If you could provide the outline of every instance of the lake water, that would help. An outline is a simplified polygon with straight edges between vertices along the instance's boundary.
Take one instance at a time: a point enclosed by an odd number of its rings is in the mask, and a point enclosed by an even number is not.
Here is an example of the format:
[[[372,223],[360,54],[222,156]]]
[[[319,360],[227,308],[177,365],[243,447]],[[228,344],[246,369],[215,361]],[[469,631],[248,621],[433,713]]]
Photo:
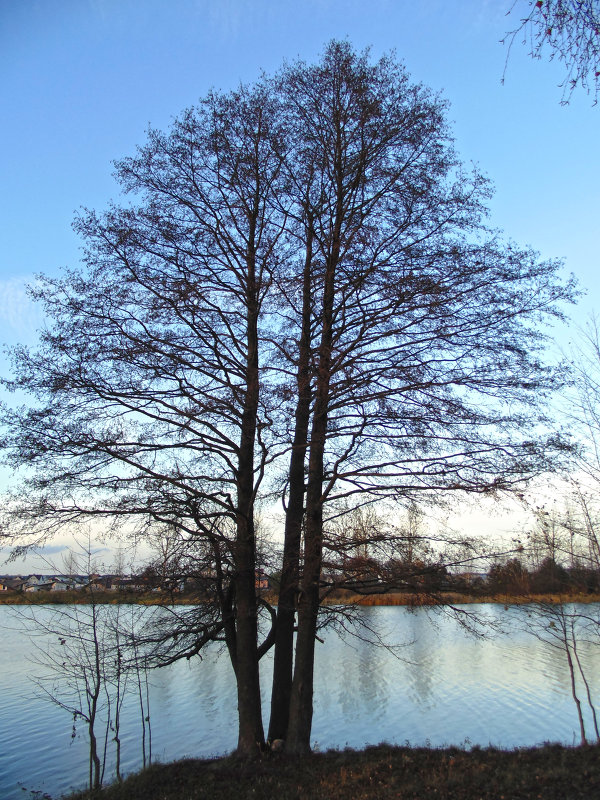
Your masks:
[[[413,611],[399,607],[361,608],[360,613],[373,634],[401,647],[393,651],[330,631],[323,632],[324,644],[317,644],[313,744],[319,749],[382,743],[517,747],[552,741],[574,744],[579,742],[579,726],[564,654],[527,633],[521,624],[525,610],[505,610],[503,606],[468,606],[493,622],[513,623],[510,634],[478,639],[467,633],[451,619],[419,609]],[[79,722],[73,735],[73,718],[41,695],[32,680],[41,668],[31,662],[32,646],[28,636],[15,623],[10,606],[0,606],[0,796],[5,800],[28,799],[30,791],[43,791],[55,798],[73,788],[83,787],[87,779],[87,742],[83,725]],[[202,660],[182,661],[150,674],[150,708],[153,760],[167,761],[183,757],[204,757],[227,753],[236,746],[236,692],[232,671],[226,656],[211,650]],[[141,767],[139,703],[128,696],[122,716],[122,757],[124,773]],[[581,645],[581,654],[592,688],[600,686],[600,653]],[[266,656],[261,665],[264,706],[267,715],[272,663]],[[111,780],[114,763],[109,752],[106,779]],[[589,735],[593,738],[591,715],[585,709]]]

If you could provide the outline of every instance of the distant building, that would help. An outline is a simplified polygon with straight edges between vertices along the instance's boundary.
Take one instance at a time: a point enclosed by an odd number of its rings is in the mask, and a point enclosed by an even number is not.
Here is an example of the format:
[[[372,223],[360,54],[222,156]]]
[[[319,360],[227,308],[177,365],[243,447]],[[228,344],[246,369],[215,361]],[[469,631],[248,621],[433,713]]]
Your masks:
[[[22,591],[25,579],[19,576],[3,576],[0,580],[0,592],[18,591]]]

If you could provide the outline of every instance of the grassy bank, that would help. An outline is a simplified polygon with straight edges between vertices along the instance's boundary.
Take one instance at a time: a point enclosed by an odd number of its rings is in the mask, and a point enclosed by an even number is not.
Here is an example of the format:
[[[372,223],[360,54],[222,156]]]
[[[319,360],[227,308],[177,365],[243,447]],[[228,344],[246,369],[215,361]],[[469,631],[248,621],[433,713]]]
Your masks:
[[[101,791],[102,800],[271,800],[426,800],[499,800],[506,798],[525,800],[588,800],[600,796],[600,748],[596,746],[569,748],[556,745],[512,751],[474,748],[471,752],[457,749],[396,748],[382,745],[359,751],[333,751],[294,760],[281,754],[271,755],[257,762],[245,762],[230,758],[208,761],[190,760],[155,766]],[[89,797],[79,793],[78,800]]]

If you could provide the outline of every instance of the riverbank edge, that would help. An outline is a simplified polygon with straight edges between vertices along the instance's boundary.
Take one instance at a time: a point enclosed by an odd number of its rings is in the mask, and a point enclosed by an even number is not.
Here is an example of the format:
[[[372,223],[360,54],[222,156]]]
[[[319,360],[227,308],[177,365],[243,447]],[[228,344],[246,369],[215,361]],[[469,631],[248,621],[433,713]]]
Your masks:
[[[69,796],[69,800],[84,800],[101,797],[105,800],[262,800],[281,798],[301,800],[423,800],[434,797],[440,800],[497,800],[502,797],[523,800],[581,800],[600,796],[600,745],[572,747],[556,744],[510,750],[474,747],[469,750],[458,748],[427,748],[399,747],[382,744],[360,750],[348,749],[314,753],[299,759],[271,752],[254,761],[242,760],[232,756],[211,760],[185,760],[152,766],[96,793],[82,792]]]
[[[505,594],[487,595],[446,592],[438,594],[395,593],[363,595],[348,592],[343,594],[328,596],[322,600],[322,605],[353,605],[370,607],[381,606],[397,606],[414,607],[448,605],[483,604],[520,605],[535,603],[543,604],[580,603],[585,604],[600,603],[600,594],[592,593],[550,594]],[[199,601],[197,597],[188,597],[180,595],[149,593],[145,594],[98,592],[93,594],[93,598],[87,593],[65,591],[60,593],[54,592],[34,592],[30,593],[8,592],[0,594],[0,605],[44,605],[89,604],[93,602],[99,604],[178,605],[197,605]],[[273,605],[277,605],[277,596],[265,592],[264,599]]]

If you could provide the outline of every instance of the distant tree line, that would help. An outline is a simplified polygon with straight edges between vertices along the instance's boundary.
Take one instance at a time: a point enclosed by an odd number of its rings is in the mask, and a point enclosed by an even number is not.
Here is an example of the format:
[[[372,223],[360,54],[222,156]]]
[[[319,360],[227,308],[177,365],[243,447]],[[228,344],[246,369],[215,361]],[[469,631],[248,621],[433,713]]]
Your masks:
[[[485,583],[487,589],[494,593],[522,595],[531,593],[540,594],[600,593],[600,569],[578,565],[566,567],[555,561],[551,556],[547,556],[537,568],[528,569],[519,558],[511,558],[504,564],[494,564],[490,569]]]

